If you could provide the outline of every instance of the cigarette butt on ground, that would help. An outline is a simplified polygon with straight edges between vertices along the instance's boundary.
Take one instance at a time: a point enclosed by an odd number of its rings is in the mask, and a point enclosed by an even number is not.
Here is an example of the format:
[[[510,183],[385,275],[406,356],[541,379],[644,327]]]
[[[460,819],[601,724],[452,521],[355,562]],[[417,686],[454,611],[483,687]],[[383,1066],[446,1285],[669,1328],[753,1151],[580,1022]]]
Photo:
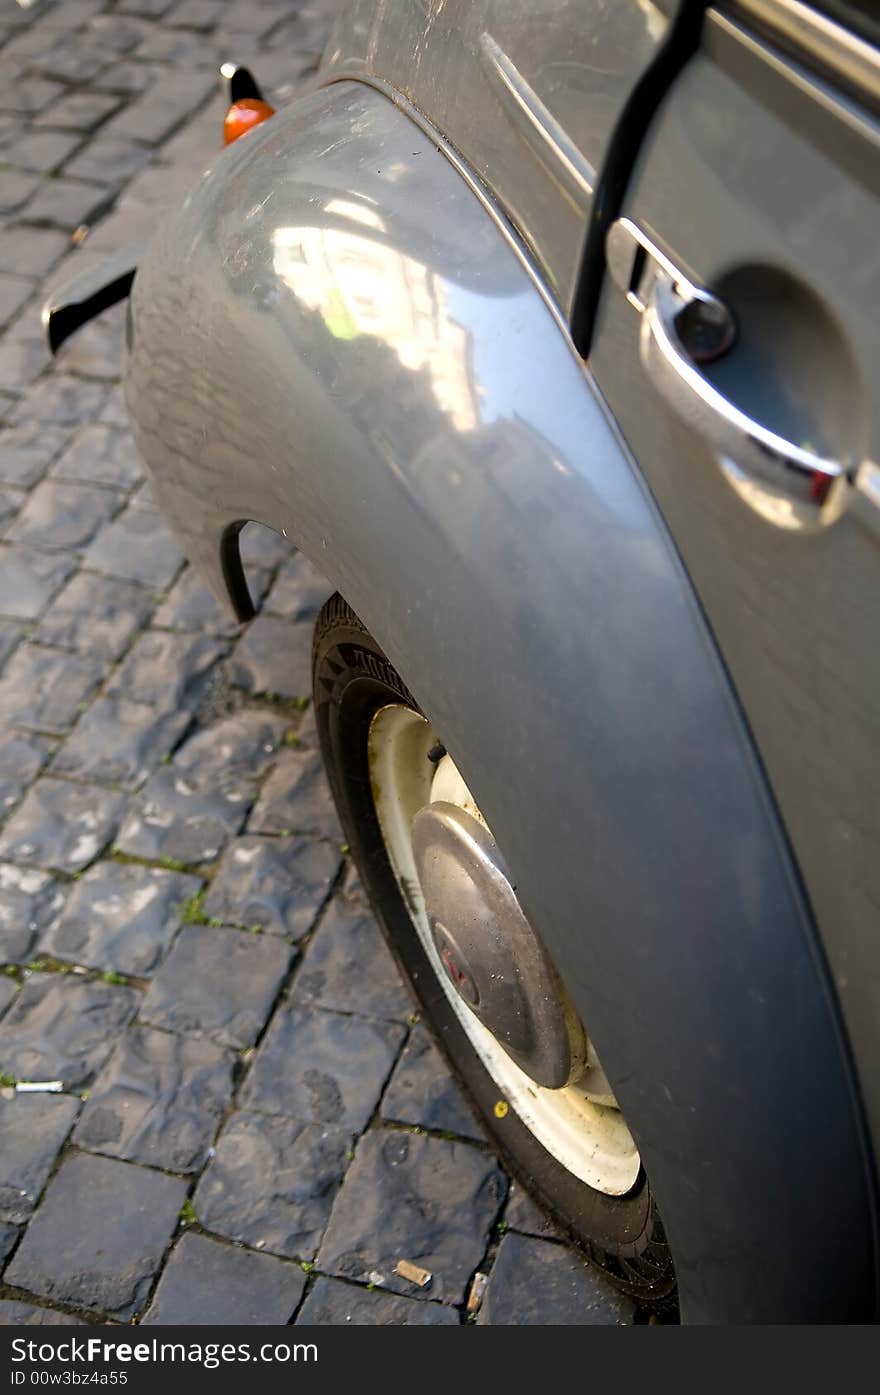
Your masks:
[[[16,1094],[57,1093],[63,1092],[63,1081],[18,1081],[4,1084],[0,1090],[0,1098],[7,1101],[15,1099]]]
[[[431,1282],[432,1276],[431,1272],[414,1264],[407,1260],[401,1258],[395,1266],[395,1274],[423,1288]]]
[[[478,1311],[482,1303],[485,1291],[488,1281],[488,1275],[478,1271],[474,1276],[469,1293],[466,1306],[469,1313],[474,1313]]]

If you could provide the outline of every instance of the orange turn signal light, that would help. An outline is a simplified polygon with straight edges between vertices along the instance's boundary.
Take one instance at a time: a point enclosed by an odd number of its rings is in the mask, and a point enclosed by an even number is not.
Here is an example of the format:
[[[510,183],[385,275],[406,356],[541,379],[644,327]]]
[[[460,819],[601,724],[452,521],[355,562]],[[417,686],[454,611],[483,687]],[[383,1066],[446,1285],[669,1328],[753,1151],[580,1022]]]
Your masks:
[[[275,109],[268,103],[261,99],[251,98],[241,98],[230,106],[224,119],[224,145],[228,145],[275,114]]]

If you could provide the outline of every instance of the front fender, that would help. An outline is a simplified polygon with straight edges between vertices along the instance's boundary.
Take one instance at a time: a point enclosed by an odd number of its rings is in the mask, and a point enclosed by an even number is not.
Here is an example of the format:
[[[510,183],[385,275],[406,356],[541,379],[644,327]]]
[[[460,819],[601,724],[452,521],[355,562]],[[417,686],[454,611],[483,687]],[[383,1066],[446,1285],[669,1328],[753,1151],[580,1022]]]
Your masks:
[[[859,1112],[824,963],[750,738],[673,546],[590,381],[509,239],[438,144],[380,92],[343,82],[302,101],[218,157],[177,215],[156,236],[134,283],[126,398],[156,494],[184,549],[216,589],[239,588],[235,530],[251,519],[289,535],[363,618],[437,726],[497,835],[526,905],[571,989],[639,1143],[674,1247],[685,1314],[695,1322],[865,1318],[874,1308],[870,1187]]]

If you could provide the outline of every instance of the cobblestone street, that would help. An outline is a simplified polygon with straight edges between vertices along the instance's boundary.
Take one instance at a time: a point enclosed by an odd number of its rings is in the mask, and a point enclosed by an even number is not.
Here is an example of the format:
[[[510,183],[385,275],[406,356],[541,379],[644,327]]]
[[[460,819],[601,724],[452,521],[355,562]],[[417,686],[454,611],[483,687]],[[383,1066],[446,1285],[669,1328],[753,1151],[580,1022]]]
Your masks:
[[[39,320],[48,289],[118,248],[139,243],[220,147],[223,109],[216,70],[229,56],[252,65],[275,105],[286,104],[312,83],[335,4],[289,0],[70,0],[24,8],[3,0],[0,12],[0,945],[0,1322],[491,1324],[562,1323],[627,1324],[644,1319],[568,1246],[503,1172],[431,1042],[363,900],[325,784],[309,705],[311,628],[328,587],[280,536],[249,526],[243,550],[259,614],[247,628],[231,623],[185,564],[152,501],[127,429],[121,392],[122,306],[85,328],[50,362]],[[434,1275],[424,1290],[394,1273],[403,1258]],[[16,1093],[15,1082],[58,1081],[63,1093]],[[467,1311],[475,1274],[489,1276],[480,1310]]]

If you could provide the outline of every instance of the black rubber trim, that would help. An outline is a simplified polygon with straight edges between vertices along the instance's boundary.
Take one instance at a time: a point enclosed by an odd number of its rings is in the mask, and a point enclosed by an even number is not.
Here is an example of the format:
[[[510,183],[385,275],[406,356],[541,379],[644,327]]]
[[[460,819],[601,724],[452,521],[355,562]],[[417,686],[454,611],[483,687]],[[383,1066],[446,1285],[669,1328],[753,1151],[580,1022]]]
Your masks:
[[[583,357],[588,357],[595,316],[605,271],[605,239],[609,226],[619,214],[626,188],[644,136],[662,98],[698,46],[707,0],[684,0],[653,62],[633,88],[614,129],[594,192],[573,302],[570,327],[575,346]]]
[[[129,296],[136,271],[132,268],[99,288],[84,300],[49,306],[45,313],[45,324],[50,351],[54,356],[66,340],[81,327],[101,313]]]
[[[227,526],[221,538],[220,553],[221,567],[229,599],[238,621],[244,623],[254,618],[256,612],[246,578],[240,552],[240,534],[248,520],[244,519]]]

